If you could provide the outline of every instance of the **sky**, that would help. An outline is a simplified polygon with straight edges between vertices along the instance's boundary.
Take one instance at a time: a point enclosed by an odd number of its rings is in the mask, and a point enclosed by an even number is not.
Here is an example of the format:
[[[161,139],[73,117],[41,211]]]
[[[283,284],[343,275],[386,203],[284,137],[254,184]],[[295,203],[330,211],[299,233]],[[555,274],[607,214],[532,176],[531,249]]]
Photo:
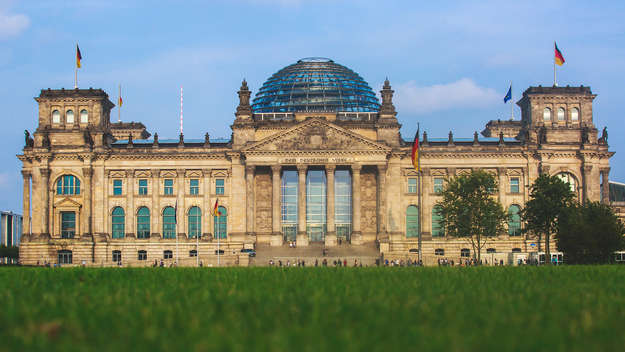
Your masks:
[[[124,102],[121,121],[141,121],[161,138],[176,138],[179,132],[180,86],[184,87],[184,138],[202,138],[207,131],[212,138],[229,137],[238,100],[236,92],[245,78],[254,94],[273,73],[303,57],[327,57],[358,72],[377,93],[387,76],[395,92],[394,100],[404,139],[412,139],[418,122],[430,137],[446,137],[451,129],[456,137],[472,137],[474,131],[482,131],[489,120],[510,118],[510,105],[502,101],[512,81],[514,102],[528,86],[553,85],[553,44],[555,39],[567,62],[558,69],[558,85],[590,86],[597,97],[594,103],[594,123],[599,130],[608,126],[610,150],[617,152],[611,160],[610,180],[625,181],[625,139],[620,136],[623,121],[621,88],[625,79],[625,2],[621,1],[462,1],[390,1],[290,0],[138,1],[128,0],[38,1],[0,0],[0,104],[4,109],[0,134],[0,209],[22,213],[22,189],[21,164],[15,155],[22,153],[24,128],[32,132],[37,126],[37,104],[33,99],[43,89],[74,88],[75,44],[79,44],[83,58],[79,76],[79,88],[103,88],[116,103],[120,83]],[[115,121],[119,112],[114,108],[111,118]],[[515,116],[518,120],[521,111],[515,105]]]

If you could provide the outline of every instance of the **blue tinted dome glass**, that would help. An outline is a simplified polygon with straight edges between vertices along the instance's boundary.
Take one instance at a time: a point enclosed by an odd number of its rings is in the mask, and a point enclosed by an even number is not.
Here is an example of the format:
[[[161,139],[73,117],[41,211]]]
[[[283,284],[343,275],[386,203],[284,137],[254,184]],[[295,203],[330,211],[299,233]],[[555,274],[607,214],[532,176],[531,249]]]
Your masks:
[[[325,58],[304,58],[293,64],[285,67],[271,76],[263,85],[254,98],[252,108],[255,113],[288,112],[377,112],[380,106],[377,98],[368,84],[356,73],[350,69]]]

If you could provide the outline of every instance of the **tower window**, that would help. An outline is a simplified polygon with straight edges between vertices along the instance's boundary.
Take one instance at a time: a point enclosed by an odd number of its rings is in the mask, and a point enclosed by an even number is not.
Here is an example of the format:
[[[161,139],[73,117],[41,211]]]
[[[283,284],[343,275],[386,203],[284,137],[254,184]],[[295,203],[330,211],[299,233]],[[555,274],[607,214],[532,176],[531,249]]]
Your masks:
[[[558,116],[558,121],[564,121],[565,119],[565,112],[564,108],[559,108],[558,111],[557,118]]]
[[[56,124],[59,124],[60,122],[60,112],[58,110],[54,110],[52,113],[52,122]]]
[[[574,121],[578,121],[579,119],[579,109],[575,107],[571,109],[571,120]]]
[[[74,122],[74,114],[73,110],[67,110],[66,115],[66,123],[69,124],[73,124]]]
[[[87,122],[88,124],[88,113],[86,109],[82,109],[80,112],[80,123],[86,124]]]
[[[544,121],[550,121],[551,119],[551,109],[549,108],[545,108],[543,112],[543,117]]]

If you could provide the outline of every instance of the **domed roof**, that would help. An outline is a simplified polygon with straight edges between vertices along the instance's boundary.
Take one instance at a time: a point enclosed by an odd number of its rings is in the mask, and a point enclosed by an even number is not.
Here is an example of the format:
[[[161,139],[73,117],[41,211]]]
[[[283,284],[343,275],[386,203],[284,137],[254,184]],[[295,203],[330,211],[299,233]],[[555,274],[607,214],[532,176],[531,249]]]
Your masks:
[[[253,101],[252,109],[256,113],[285,112],[343,112],[377,112],[380,106],[376,96],[368,84],[356,73],[350,69],[326,58],[304,58],[291,65],[285,67],[274,74],[266,81],[257,93]]]

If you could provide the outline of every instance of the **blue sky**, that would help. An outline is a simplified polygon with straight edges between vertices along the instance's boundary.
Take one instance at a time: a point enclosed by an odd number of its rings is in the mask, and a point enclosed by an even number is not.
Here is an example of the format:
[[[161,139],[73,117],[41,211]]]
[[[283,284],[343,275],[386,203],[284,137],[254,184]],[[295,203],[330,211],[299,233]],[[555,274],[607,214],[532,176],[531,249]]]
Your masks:
[[[79,73],[79,87],[103,88],[116,101],[118,84],[122,85],[124,102],[122,121],[142,121],[151,133],[158,132],[161,138],[176,138],[178,131],[180,85],[184,86],[185,138],[202,138],[206,131],[214,138],[229,136],[237,101],[236,91],[244,77],[254,93],[271,74],[303,57],[316,56],[329,57],[359,73],[377,93],[387,76],[396,92],[395,101],[404,138],[412,138],[418,121],[431,137],[445,137],[451,129],[456,137],[470,137],[492,119],[509,118],[510,108],[501,101],[512,80],[515,102],[529,85],[553,84],[553,41],[557,40],[567,62],[558,71],[558,84],[563,85],[589,85],[595,94],[594,121],[600,130],[607,125],[610,132],[610,150],[618,152],[612,159],[611,179],[625,181],[625,139],[619,136],[623,121],[621,89],[625,78],[625,1],[537,1],[509,2],[495,1],[465,2],[286,0],[178,1],[99,1],[14,1],[0,0],[0,102],[5,111],[0,136],[0,192],[0,209],[21,212],[21,188],[20,162],[16,158],[23,145],[23,129],[36,129],[37,107],[33,99],[42,88],[73,88],[75,44],[79,43],[83,56],[83,66]]]

